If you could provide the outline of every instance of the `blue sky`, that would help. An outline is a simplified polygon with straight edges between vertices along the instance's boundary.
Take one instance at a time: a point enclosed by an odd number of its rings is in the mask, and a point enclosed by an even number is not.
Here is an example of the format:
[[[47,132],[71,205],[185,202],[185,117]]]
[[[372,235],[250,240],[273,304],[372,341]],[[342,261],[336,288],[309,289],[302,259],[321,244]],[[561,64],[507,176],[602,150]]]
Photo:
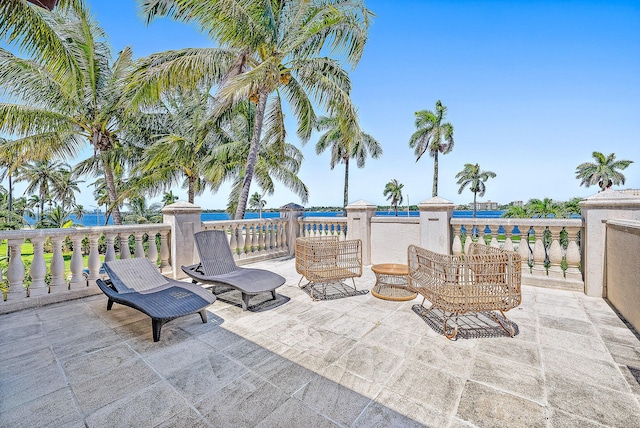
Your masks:
[[[458,204],[471,202],[473,194],[467,189],[459,196],[455,176],[466,163],[479,163],[482,169],[494,171],[498,176],[488,181],[485,199],[502,203],[548,197],[561,201],[595,194],[598,187],[582,188],[575,176],[576,165],[591,160],[593,150],[635,161],[624,173],[627,184],[615,188],[640,188],[640,1],[408,1],[368,0],[367,5],[376,15],[362,61],[351,75],[354,100],[358,108],[362,128],[380,142],[385,153],[379,160],[368,159],[364,170],[351,166],[349,201],[364,199],[377,204],[387,204],[382,194],[386,182],[398,178],[412,204],[431,198],[433,159],[425,156],[418,163],[407,143],[414,130],[414,111],[433,108],[439,98],[448,109],[448,119],[455,127],[455,146],[452,152],[440,158],[439,195]],[[213,45],[192,27],[162,19],[146,26],[138,15],[135,0],[92,1],[88,2],[97,19],[109,35],[115,52],[130,44],[138,57],[169,49]],[[342,205],[344,166],[329,170],[329,154],[315,155],[316,134],[303,149],[305,160],[299,175],[310,188],[309,205]],[[217,194],[198,197],[195,202],[206,208],[225,208],[228,188],[224,187]],[[268,207],[277,207],[300,199],[279,185],[274,195],[265,197]],[[88,190],[78,200],[87,207],[94,203]],[[299,145],[292,125],[289,142]],[[179,188],[173,191],[186,198]]]

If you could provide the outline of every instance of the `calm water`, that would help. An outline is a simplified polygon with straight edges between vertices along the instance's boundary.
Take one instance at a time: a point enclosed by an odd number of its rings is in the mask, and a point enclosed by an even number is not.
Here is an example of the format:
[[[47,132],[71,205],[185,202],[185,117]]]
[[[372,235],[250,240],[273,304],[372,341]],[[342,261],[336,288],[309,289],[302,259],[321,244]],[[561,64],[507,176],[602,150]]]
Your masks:
[[[104,225],[105,214],[87,213],[79,223],[85,226],[91,226]],[[201,217],[202,221],[230,220],[229,216],[225,213],[202,213]],[[342,216],[342,212],[306,212],[305,217],[333,217]],[[499,210],[497,211],[477,211],[477,218],[499,218],[504,211]],[[471,218],[473,213],[470,211],[453,211],[453,218]],[[280,218],[280,212],[265,212],[261,215],[265,218]],[[395,216],[395,211],[377,211],[376,216]],[[258,213],[254,212],[246,212],[246,219],[254,219],[258,218]],[[410,211],[408,216],[415,217],[419,216],[419,211]],[[399,212],[399,216],[406,217],[408,212]],[[111,217],[108,224],[113,224]]]

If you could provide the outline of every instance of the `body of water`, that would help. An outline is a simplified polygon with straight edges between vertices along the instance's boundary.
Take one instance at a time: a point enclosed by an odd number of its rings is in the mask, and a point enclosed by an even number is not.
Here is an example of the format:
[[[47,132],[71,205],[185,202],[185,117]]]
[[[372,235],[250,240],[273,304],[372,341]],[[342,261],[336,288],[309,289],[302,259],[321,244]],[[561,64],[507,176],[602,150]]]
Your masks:
[[[88,213],[83,216],[82,221],[78,221],[72,216],[75,222],[87,226],[100,226],[104,225],[105,217],[102,213]],[[214,213],[202,213],[201,217],[202,221],[211,221],[230,220],[229,216],[223,212],[218,212]],[[305,217],[335,217],[342,216],[342,212],[305,212]],[[477,211],[476,218],[499,218],[504,211],[497,210],[495,211]],[[474,212],[470,211],[453,211],[453,218],[472,218]],[[261,214],[263,218],[280,218],[280,212],[265,212]],[[395,211],[377,211],[376,216],[395,216]],[[259,214],[255,212],[246,212],[246,219],[257,219]],[[409,211],[409,217],[419,217],[419,211]],[[407,211],[397,213],[402,217],[407,217]],[[108,224],[113,224],[111,217]]]

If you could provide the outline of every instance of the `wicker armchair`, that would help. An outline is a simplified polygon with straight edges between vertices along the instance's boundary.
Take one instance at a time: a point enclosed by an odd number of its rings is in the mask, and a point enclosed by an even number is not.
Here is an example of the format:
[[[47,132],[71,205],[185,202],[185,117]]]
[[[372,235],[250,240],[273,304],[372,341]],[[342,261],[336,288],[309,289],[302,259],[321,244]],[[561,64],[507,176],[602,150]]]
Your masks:
[[[362,240],[352,240],[340,241],[337,236],[328,236],[326,237],[313,237],[297,238],[295,247],[296,267],[297,272],[302,275],[298,285],[302,288],[310,287],[310,296],[314,299],[318,299],[316,292],[321,294],[321,298],[326,298],[326,285],[331,284],[339,284],[345,286],[342,280],[351,279],[355,290],[355,284],[354,277],[362,277]],[[308,280],[307,284],[301,285],[303,278]]]
[[[409,287],[423,296],[422,308],[427,299],[432,305],[428,310],[436,308],[442,310],[444,317],[444,331],[446,338],[454,339],[458,332],[458,315],[470,312],[483,312],[500,324],[511,337],[515,336],[515,329],[503,313],[521,304],[521,256],[517,253],[474,243],[470,246],[468,254],[456,256],[439,254],[413,245],[409,246],[408,253],[409,275],[408,279]],[[447,321],[455,315],[455,325],[452,331],[448,330]],[[499,311],[503,319],[496,315],[493,311]]]

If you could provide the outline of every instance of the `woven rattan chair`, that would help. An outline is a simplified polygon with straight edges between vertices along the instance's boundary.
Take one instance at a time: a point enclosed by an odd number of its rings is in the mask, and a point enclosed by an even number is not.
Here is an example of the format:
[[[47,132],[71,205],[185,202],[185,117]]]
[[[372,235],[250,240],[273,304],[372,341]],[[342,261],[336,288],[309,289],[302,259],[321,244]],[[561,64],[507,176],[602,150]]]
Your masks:
[[[250,297],[261,293],[270,292],[274,301],[276,297],[275,289],[286,283],[285,278],[275,273],[262,269],[241,268],[236,265],[228,242],[226,232],[217,230],[208,230],[195,233],[194,238],[200,258],[200,263],[189,266],[182,266],[182,270],[193,279],[194,283],[199,282],[206,285],[215,286],[223,285],[238,289],[242,294],[242,309],[247,310]]]
[[[108,298],[107,310],[111,310],[114,302],[134,308],[148,315],[152,320],[153,342],[160,340],[161,328],[167,322],[176,318],[196,313],[200,314],[203,323],[207,323],[207,313],[205,308],[215,302],[216,298],[212,293],[199,286],[170,279],[162,275],[153,263],[145,258],[116,260],[104,263],[104,270],[109,275],[109,279],[100,279],[96,281],[99,287]]]
[[[356,290],[354,278],[362,276],[362,240],[350,240],[340,241],[338,236],[327,236],[325,237],[311,237],[297,238],[295,247],[296,269],[302,276],[298,284],[302,288],[310,287],[309,294],[314,299],[318,299],[318,292],[321,298],[326,298],[326,286],[330,284],[339,284],[345,287],[344,280],[352,279],[354,290]],[[307,284],[301,285],[303,278],[308,280]]]
[[[432,304],[428,310],[438,308],[444,313],[444,334],[450,339],[455,338],[458,332],[458,315],[470,312],[483,312],[501,325],[510,336],[515,336],[515,329],[503,313],[521,304],[521,256],[517,253],[474,243],[472,243],[467,254],[457,256],[440,254],[412,245],[408,248],[409,287],[423,296],[422,307],[426,299]],[[455,316],[455,325],[452,331],[447,328],[447,321]],[[498,317],[493,311],[499,311],[503,318]]]

